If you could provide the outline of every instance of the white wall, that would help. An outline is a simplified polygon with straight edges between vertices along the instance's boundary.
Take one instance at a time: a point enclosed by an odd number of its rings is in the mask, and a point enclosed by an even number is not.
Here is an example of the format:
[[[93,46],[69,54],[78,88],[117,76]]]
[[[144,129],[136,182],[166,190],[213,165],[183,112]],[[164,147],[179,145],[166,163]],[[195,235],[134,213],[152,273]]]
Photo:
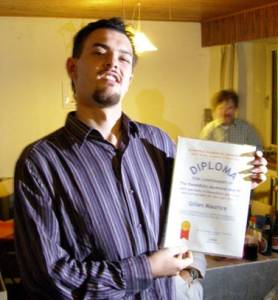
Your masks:
[[[87,20],[67,19],[0,17],[0,24],[1,30],[0,34],[1,40],[0,55],[2,59],[0,67],[1,74],[0,81],[0,132],[1,136],[0,153],[0,177],[8,177],[13,175],[14,163],[25,145],[45,135],[63,125],[68,109],[63,108],[62,99],[62,83],[66,88],[66,93],[70,93],[70,87],[64,67],[65,61],[70,52],[72,36]],[[159,49],[157,52],[143,54],[136,67],[135,78],[125,100],[124,109],[131,117],[141,121],[154,124],[164,128],[174,140],[178,134],[193,137],[197,137],[201,128],[203,108],[208,106],[209,50],[201,47],[200,25],[196,23],[142,22],[142,29]]]

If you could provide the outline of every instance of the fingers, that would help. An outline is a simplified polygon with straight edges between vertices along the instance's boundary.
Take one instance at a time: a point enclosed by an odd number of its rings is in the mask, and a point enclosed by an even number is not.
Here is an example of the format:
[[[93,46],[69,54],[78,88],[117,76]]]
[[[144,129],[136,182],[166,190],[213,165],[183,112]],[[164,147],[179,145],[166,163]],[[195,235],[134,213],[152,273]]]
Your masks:
[[[176,274],[178,275],[180,271],[181,271],[189,266],[193,263],[193,255],[191,251],[186,251],[188,252],[184,253],[179,257],[178,258],[177,263],[178,269]]]
[[[259,164],[267,165],[267,161],[266,160],[263,156],[263,152],[261,151],[256,151],[254,157],[255,157],[254,161]]]
[[[255,189],[258,185],[266,181],[267,178],[265,174],[255,174],[257,175],[252,175],[250,176],[251,180],[251,189]]]
[[[184,252],[185,254],[188,250],[188,247],[185,245],[183,245],[181,246],[169,248],[168,249],[170,255],[173,256],[183,255]]]
[[[255,156],[259,158],[262,158],[263,156],[263,152],[259,150],[256,150],[255,152]]]
[[[186,268],[193,263],[193,255],[191,251],[189,251],[187,246],[179,246],[181,247],[170,248],[168,249],[172,256],[174,256],[176,259],[177,266],[177,270],[176,274],[179,274],[180,271]]]
[[[251,180],[257,182],[264,182],[267,178],[265,174],[261,173],[258,173],[250,175]]]
[[[191,251],[188,251],[188,247],[184,245],[184,246],[162,249],[155,252],[149,256],[150,267],[151,267],[153,277],[170,276],[179,274],[180,271],[186,268],[193,263],[193,255]]]
[[[252,165],[257,166],[267,166],[267,160],[263,157],[259,158],[255,157],[255,158],[251,163]]]
[[[254,166],[251,171],[252,174],[251,173],[251,177],[253,175],[261,174],[265,174],[264,175],[268,172],[268,168],[264,165],[260,166]]]
[[[186,253],[187,255],[185,258],[184,255],[182,261],[183,265],[181,269],[182,270],[186,268],[192,264],[193,262],[193,255],[191,251],[189,251]]]
[[[259,184],[265,181],[266,181],[266,173],[268,172],[267,163],[266,159],[263,156],[263,155],[262,151],[256,151],[255,153],[255,157],[253,161],[251,163],[253,166],[251,170],[251,173],[250,178],[252,182],[251,187],[252,189],[256,188]]]

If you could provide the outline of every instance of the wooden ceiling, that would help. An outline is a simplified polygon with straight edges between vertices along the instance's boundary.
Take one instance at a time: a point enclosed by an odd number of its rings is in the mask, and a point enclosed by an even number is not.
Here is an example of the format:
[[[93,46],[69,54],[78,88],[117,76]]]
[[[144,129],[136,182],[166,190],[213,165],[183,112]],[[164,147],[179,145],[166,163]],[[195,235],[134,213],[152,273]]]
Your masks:
[[[140,1],[141,7],[141,20],[164,21],[186,21],[201,22],[238,13],[244,11],[248,11],[261,6],[269,5],[273,3],[277,3],[277,0],[139,0],[141,1],[133,0],[46,0],[0,0],[0,16],[30,16],[53,17],[80,18],[87,18],[91,19],[106,18],[117,16],[132,20],[138,18],[138,4]]]

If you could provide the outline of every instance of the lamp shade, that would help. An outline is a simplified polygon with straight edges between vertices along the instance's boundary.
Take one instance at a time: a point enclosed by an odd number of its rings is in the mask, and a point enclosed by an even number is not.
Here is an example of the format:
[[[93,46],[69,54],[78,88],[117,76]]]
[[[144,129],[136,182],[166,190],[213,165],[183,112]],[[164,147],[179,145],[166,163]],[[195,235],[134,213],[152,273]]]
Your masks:
[[[149,51],[157,51],[158,49],[154,45],[147,37],[143,32],[139,31],[135,31],[134,36],[134,43],[136,51],[138,54]]]

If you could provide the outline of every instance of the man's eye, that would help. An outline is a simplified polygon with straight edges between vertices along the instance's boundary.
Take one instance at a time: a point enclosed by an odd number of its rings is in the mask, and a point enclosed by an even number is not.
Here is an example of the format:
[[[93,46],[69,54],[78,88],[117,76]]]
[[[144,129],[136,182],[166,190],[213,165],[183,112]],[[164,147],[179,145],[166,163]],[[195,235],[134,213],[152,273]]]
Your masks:
[[[130,58],[124,57],[120,57],[120,60],[128,63],[132,63],[131,62]]]
[[[93,53],[95,55],[103,55],[104,53],[104,51],[100,50],[94,50]]]

